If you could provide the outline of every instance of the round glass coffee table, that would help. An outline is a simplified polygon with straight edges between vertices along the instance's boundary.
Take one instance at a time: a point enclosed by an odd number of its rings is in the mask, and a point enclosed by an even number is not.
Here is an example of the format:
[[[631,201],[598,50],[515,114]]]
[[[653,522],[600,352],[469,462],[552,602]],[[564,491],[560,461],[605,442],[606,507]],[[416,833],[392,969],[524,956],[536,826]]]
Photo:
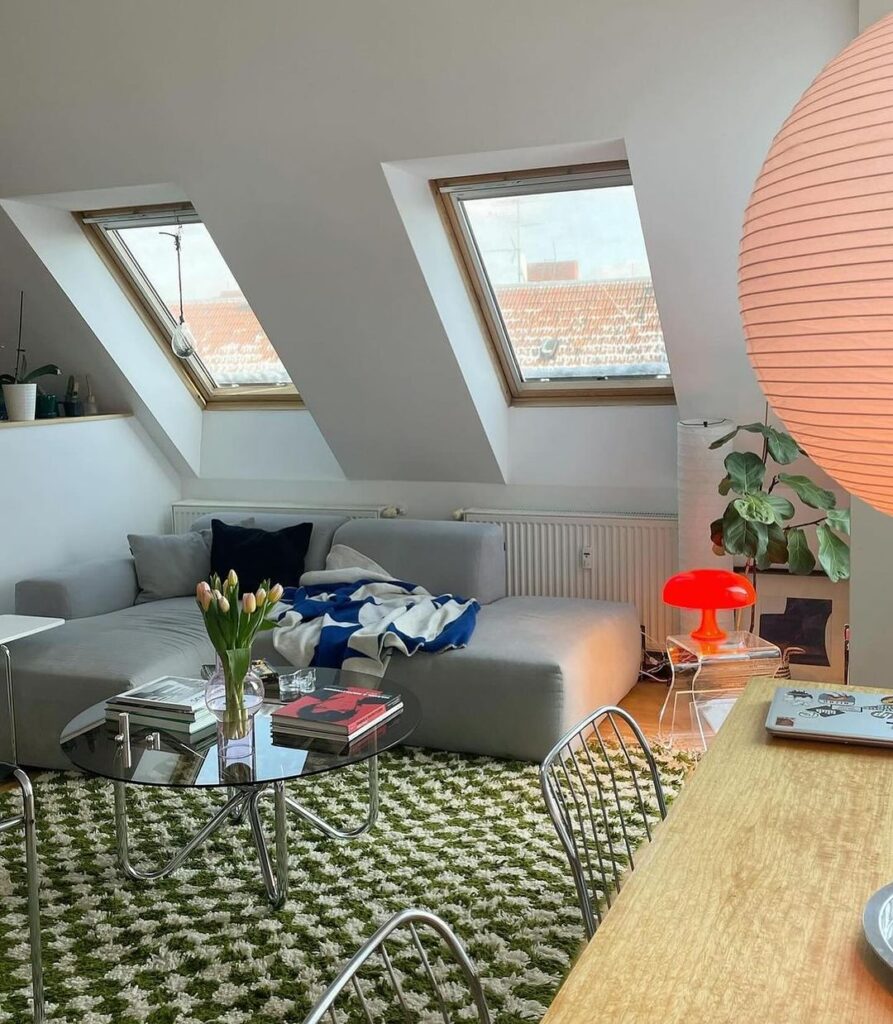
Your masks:
[[[403,701],[402,712],[345,747],[313,738],[290,738],[287,743],[273,739],[270,715],[281,705],[266,703],[253,719],[253,744],[232,744],[215,732],[200,739],[131,724],[123,734],[120,726],[106,720],[104,701],[91,706],[68,723],[60,738],[62,750],[75,766],[89,774],[108,779],[113,783],[118,857],[124,873],[134,880],[149,881],[167,877],[213,834],[227,825],[241,822],[247,815],[269,901],[276,909],[284,905],[288,892],[288,852],[287,813],[293,812],[332,839],[351,839],[372,828],[378,816],[378,755],[408,739],[422,718],[417,698],[398,687],[387,686],[387,692],[399,693]],[[131,862],[126,788],[129,784],[170,788],[219,788],[229,790],[225,803],[167,863],[153,869],[138,868]],[[333,825],[286,793],[285,783],[364,762],[368,770],[368,806],[363,820],[352,826]],[[261,800],[271,793],[273,798],[275,837],[271,859],[260,811]],[[337,683],[340,674],[332,670],[317,670],[317,685]]]

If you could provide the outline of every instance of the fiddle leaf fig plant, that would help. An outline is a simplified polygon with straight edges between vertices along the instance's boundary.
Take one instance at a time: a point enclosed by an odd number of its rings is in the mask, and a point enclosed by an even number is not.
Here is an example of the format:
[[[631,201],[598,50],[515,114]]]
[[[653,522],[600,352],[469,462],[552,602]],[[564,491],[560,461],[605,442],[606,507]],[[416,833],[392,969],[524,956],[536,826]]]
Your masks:
[[[713,450],[733,440],[741,430],[762,435],[762,454],[732,451],[724,460],[726,474],[719,484],[719,494],[731,497],[722,517],[709,525],[715,553],[742,556],[751,568],[763,570],[773,565],[785,566],[794,574],[810,574],[817,564],[833,582],[850,578],[849,546],[843,535],[850,535],[850,510],[836,507],[836,496],[804,475],[789,474],[776,468],[789,465],[804,453],[792,436],[765,423],[751,423],[739,426],[710,445]],[[794,524],[795,506],[789,498],[776,492],[778,487],[785,488],[804,505],[821,513],[815,518]],[[805,529],[815,525],[818,551],[814,553]]]

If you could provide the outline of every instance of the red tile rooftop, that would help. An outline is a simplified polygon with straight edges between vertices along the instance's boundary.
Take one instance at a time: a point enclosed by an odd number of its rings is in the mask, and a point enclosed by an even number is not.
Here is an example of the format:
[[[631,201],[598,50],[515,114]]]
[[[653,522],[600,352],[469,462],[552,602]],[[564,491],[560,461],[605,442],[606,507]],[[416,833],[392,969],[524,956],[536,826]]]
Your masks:
[[[651,279],[640,278],[596,281],[549,280],[497,286],[495,290],[508,332],[522,369],[548,373],[550,367],[581,368],[626,365],[666,366],[667,358]]]
[[[596,281],[564,280],[540,280],[495,287],[499,304],[522,370],[529,376],[546,376],[551,372],[577,373],[589,369],[632,366],[647,367],[643,372],[668,372],[665,350],[652,283],[646,278]],[[199,355],[219,384],[288,381],[287,374],[263,329],[244,298],[238,295],[184,304],[184,314],[196,340]],[[552,264],[555,273],[568,272],[571,262]]]
[[[198,354],[218,384],[289,382],[289,378],[273,347],[244,297],[238,294],[210,300],[184,303],[184,317],[194,336]]]

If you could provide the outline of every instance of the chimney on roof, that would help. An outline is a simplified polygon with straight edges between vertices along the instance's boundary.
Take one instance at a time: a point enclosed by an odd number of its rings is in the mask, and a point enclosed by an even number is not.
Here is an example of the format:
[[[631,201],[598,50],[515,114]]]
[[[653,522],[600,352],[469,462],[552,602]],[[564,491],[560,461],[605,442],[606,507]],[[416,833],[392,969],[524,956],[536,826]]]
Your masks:
[[[555,261],[529,262],[526,267],[526,281],[531,282],[564,281],[575,281],[580,279],[579,264],[577,260],[553,260]]]

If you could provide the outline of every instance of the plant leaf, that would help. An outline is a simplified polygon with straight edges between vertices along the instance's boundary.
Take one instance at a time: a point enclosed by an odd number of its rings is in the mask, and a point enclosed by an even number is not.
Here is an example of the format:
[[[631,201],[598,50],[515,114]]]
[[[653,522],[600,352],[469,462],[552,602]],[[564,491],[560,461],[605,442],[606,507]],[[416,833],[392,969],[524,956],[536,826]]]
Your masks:
[[[732,480],[727,474],[720,482],[718,489],[719,495],[725,496],[730,492]]]
[[[41,377],[52,375],[60,375],[62,371],[56,364],[46,364],[29,372],[22,378],[21,383],[32,383]]]
[[[782,526],[785,522],[793,517],[795,510],[793,504],[787,499],[779,495],[771,494],[765,496],[767,502],[771,505],[775,513],[775,522]]]
[[[731,482],[730,486],[732,490],[739,494],[744,494],[761,490],[765,474],[765,465],[758,455],[751,452],[731,452],[723,462]]]
[[[828,510],[833,509],[836,503],[836,498],[832,492],[818,486],[807,477],[803,475],[793,475],[781,473],[778,476],[780,482],[784,483],[794,491],[802,502],[810,507],[822,510]]]
[[[818,558],[820,564],[832,582],[848,579],[850,575],[850,554],[849,547],[846,542],[834,533],[827,523],[822,523],[817,527],[816,532],[819,544]]]
[[[748,558],[757,558],[766,550],[768,543],[768,529],[766,524],[747,520],[741,517],[733,501],[727,508],[723,518],[723,545],[728,553],[742,555]]]
[[[765,496],[761,493],[748,494],[733,501],[733,505],[742,518],[752,522],[758,522],[768,524],[775,522],[775,512],[771,505],[765,500]]]
[[[767,438],[768,452],[777,464],[786,465],[795,461],[801,453],[799,446],[790,434],[772,428],[768,428]]]
[[[723,528],[723,519],[719,518],[710,523],[710,535],[712,544],[719,547],[724,547]]]
[[[757,558],[757,567],[763,571],[774,564],[783,565],[788,562],[788,548],[787,539],[784,531],[780,525],[773,523],[768,526],[768,542],[766,551]]]
[[[808,575],[815,568],[815,558],[809,546],[807,538],[803,529],[798,527],[787,530],[788,567],[791,573],[799,575]]]
[[[850,511],[847,507],[842,509],[834,508],[827,511],[827,522],[832,529],[848,534],[850,534]]]
[[[710,450],[714,450],[724,445],[735,438],[740,428],[736,426],[731,432],[716,440],[708,446]]]

